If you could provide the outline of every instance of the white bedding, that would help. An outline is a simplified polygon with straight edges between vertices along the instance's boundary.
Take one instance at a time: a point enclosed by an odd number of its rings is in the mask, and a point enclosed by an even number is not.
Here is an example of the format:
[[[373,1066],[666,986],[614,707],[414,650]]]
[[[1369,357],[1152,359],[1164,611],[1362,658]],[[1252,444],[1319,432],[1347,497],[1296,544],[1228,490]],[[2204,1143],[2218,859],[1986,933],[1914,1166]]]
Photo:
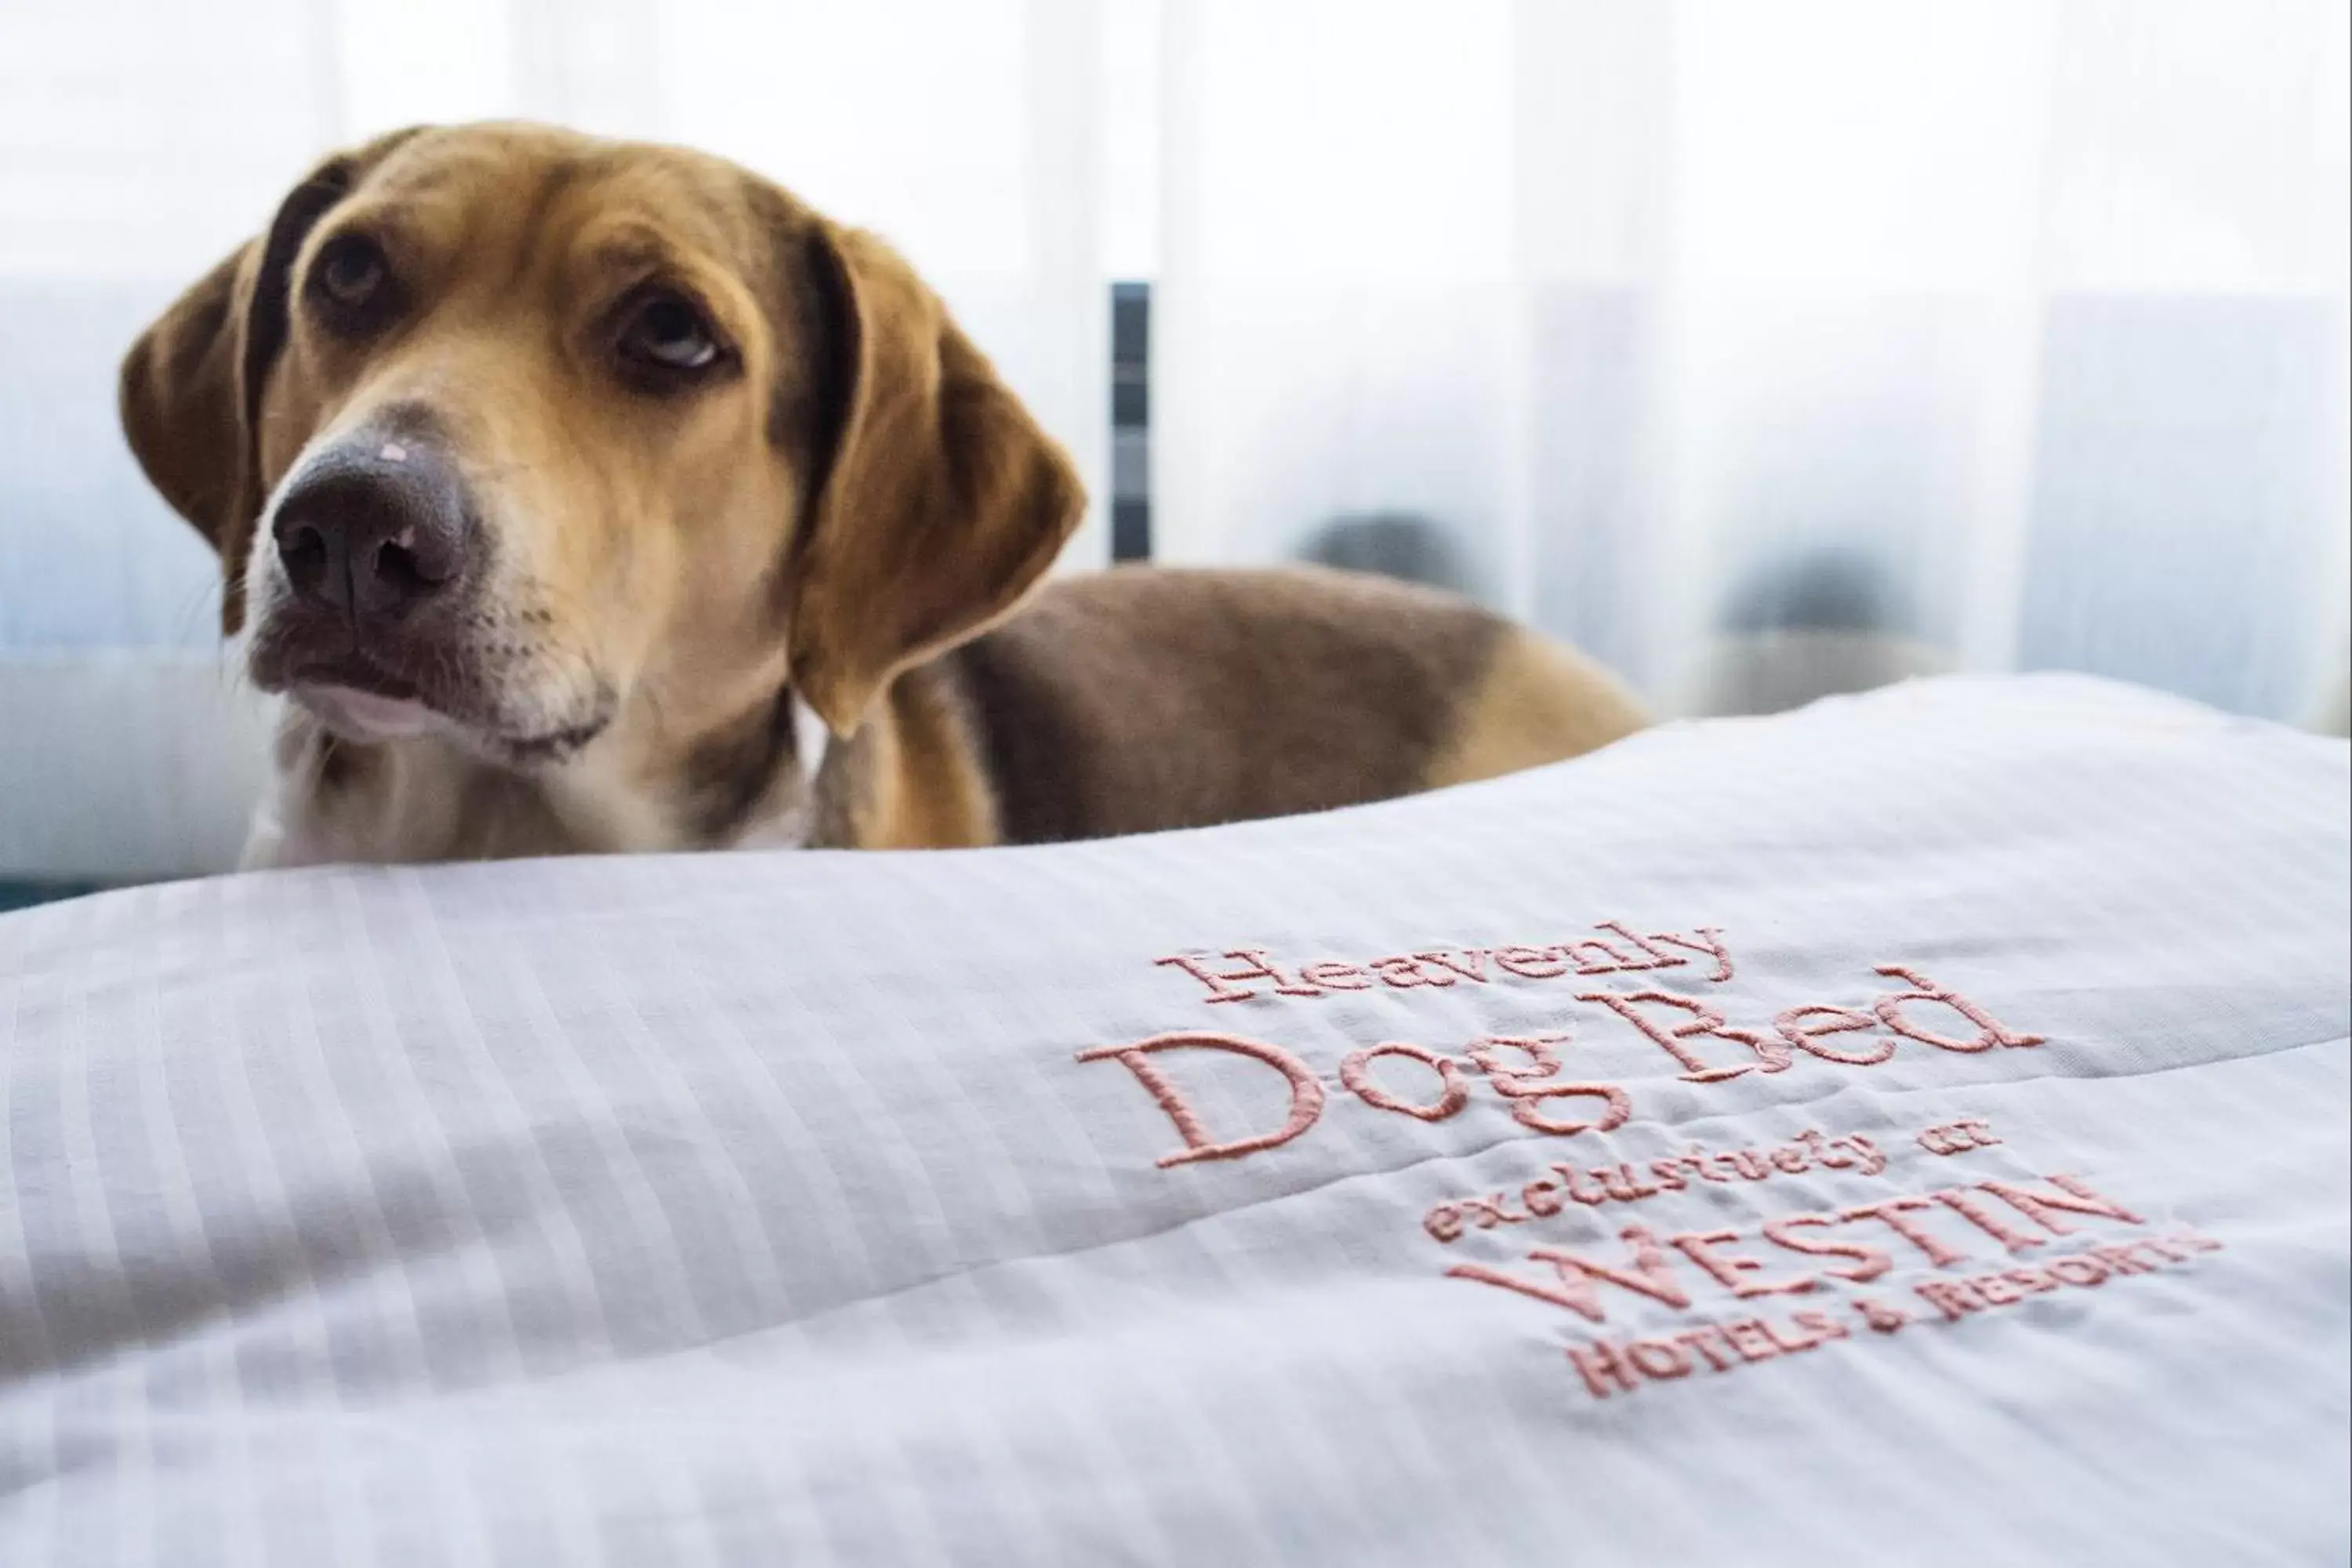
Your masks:
[[[1776,719],[1678,726],[1538,773],[1317,818],[1044,850],[914,855],[761,855],[278,874],[158,887],[0,918],[0,1563],[2340,1563],[2347,1529],[2347,750],[2114,686],[2043,679],[1927,683]]]

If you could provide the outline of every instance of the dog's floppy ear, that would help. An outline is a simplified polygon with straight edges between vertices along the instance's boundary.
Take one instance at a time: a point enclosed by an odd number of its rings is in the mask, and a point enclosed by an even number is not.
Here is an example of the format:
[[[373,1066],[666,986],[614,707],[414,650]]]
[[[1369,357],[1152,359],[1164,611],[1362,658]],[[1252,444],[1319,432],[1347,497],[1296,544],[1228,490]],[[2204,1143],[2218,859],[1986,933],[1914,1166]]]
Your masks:
[[[876,696],[901,671],[979,633],[1009,615],[1047,570],[1084,513],[1085,493],[1069,458],[1038,425],[904,260],[877,237],[817,222],[808,244],[838,383],[832,449],[818,456],[822,479],[793,548],[789,629],[791,678],[801,695],[838,735],[854,733]]]
[[[321,163],[284,198],[268,229],[231,254],[181,296],[131,346],[119,374],[119,410],[128,442],[149,479],[171,506],[206,537],[221,558],[225,579],[222,618],[224,634],[236,633],[243,619],[243,576],[257,513],[261,506],[258,436],[260,405],[269,372],[287,339],[289,275],[301,244],[320,217],[350,189],[358,169],[414,132],[403,132]]]

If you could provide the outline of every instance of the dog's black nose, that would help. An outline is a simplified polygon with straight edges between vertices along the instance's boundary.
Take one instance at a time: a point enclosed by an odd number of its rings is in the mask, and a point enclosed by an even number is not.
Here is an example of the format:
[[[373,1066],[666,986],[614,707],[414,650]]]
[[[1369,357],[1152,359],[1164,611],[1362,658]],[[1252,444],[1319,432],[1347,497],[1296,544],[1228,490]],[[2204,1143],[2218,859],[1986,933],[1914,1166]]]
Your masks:
[[[289,583],[296,597],[358,620],[402,618],[425,602],[451,591],[463,578],[476,536],[461,479],[449,461],[428,443],[386,437],[358,440],[314,458],[279,501],[272,531]]]

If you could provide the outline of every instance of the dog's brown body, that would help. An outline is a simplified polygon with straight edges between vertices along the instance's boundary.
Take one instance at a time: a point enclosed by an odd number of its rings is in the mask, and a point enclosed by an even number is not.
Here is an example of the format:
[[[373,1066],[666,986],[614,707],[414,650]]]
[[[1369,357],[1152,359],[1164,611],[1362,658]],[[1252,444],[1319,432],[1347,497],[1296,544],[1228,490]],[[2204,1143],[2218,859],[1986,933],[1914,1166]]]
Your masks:
[[[520,125],[406,132],[330,161],[291,193],[268,229],[189,291],[133,348],[123,373],[124,425],[148,475],[223,556],[226,629],[252,620],[251,674],[292,699],[280,742],[278,796],[247,858],[256,864],[801,844],[903,848],[1044,841],[1212,823],[1368,801],[1575,755],[1639,727],[1621,689],[1578,658],[1451,597],[1341,573],[1109,571],[1039,585],[1084,506],[1072,468],[896,254],[719,160]]]

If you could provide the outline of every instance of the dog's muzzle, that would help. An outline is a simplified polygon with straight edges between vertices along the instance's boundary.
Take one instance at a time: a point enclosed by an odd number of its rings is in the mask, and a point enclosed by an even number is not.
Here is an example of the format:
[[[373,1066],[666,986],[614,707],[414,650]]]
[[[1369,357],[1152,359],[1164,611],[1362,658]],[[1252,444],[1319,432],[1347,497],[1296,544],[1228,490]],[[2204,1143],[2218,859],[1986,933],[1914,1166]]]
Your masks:
[[[382,415],[306,456],[277,498],[268,523],[284,586],[255,646],[254,674],[264,688],[287,689],[332,726],[361,740],[420,731],[475,706],[474,676],[461,654],[467,606],[485,574],[486,537],[463,475],[429,419]]]

